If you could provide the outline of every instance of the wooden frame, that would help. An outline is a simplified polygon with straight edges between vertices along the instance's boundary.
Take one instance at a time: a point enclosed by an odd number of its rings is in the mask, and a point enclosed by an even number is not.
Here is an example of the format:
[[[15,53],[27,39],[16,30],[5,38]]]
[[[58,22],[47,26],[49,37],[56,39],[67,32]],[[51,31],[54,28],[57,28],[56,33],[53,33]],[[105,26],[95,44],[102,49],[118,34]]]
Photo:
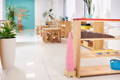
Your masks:
[[[48,42],[61,42],[61,29],[59,28],[43,28],[43,34],[42,32],[43,40],[43,41],[47,43]]]
[[[109,66],[107,65],[98,66],[86,67],[80,67],[80,63],[82,56],[81,52],[79,51],[81,51],[80,48],[81,44],[81,40],[114,40],[112,39],[116,40],[120,40],[120,38],[119,37],[113,38],[84,38],[86,39],[80,37],[81,33],[81,28],[80,30],[81,22],[84,21],[90,21],[97,22],[112,21],[120,21],[120,19],[82,19],[76,18],[78,19],[74,19],[72,23],[72,28],[73,38],[74,52],[75,61],[76,65],[75,63],[76,67],[76,75],[77,73],[76,77],[87,76],[99,75],[110,74],[120,73],[120,71],[117,71],[111,70]],[[97,24],[95,25],[99,25],[101,24]],[[106,56],[101,56],[104,57]]]
[[[104,47],[103,48],[104,40],[83,40],[83,46],[90,49],[94,50],[103,49]],[[91,25],[93,29],[92,31],[95,32],[100,33],[104,33],[104,22],[94,22],[92,23],[91,24]],[[87,45],[90,43],[88,41],[92,42],[92,46]],[[83,23],[82,21],[81,24]],[[87,22],[86,21],[86,23],[87,23]]]

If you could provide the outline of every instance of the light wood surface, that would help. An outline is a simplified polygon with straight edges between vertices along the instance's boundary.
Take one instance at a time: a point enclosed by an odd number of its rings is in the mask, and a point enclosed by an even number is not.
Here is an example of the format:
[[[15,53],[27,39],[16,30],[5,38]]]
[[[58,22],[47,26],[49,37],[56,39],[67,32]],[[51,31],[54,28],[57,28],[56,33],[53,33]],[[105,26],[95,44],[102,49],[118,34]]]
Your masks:
[[[120,52],[120,50],[116,51],[119,52],[118,54],[117,54],[113,52],[114,53],[111,52],[110,54],[106,54],[104,53],[101,55],[96,54],[96,51],[94,51],[84,47],[80,47],[81,51],[81,59],[88,59],[92,58],[90,59],[95,58],[101,58],[114,57],[120,57]],[[102,53],[102,52],[101,51],[101,53]]]
[[[92,66],[80,67],[80,72],[81,70],[80,76],[89,76],[102,75],[111,74],[115,74],[120,73],[120,71],[111,70],[109,65],[101,65],[103,66],[97,65],[99,66]]]
[[[69,72],[65,70],[64,75],[67,77],[72,77],[70,78],[76,77],[76,71]]]
[[[114,38],[81,38],[81,40],[120,40],[120,37],[116,37]]]
[[[69,33],[70,31],[71,33],[71,21],[59,21],[59,26],[61,29],[61,37],[62,37],[65,38],[63,37],[67,38]]]
[[[93,22],[92,26],[94,27],[94,32],[103,33],[104,33],[104,22]],[[94,50],[101,49],[103,48],[104,44],[104,40],[94,40],[93,48]]]
[[[76,68],[76,73],[79,78],[80,68],[80,55],[81,57],[80,50],[80,43],[79,39],[80,41],[81,31],[80,33],[81,29],[80,31],[81,22],[79,21],[74,21],[73,23],[72,21],[72,26],[73,40],[73,44],[74,56]]]

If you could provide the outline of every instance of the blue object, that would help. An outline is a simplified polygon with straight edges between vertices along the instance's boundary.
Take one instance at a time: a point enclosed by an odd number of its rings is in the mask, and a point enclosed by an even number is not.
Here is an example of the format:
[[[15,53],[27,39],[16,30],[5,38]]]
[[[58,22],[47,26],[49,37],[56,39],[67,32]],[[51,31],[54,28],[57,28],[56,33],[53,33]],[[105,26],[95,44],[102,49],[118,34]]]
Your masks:
[[[120,70],[120,60],[116,59],[111,59],[110,61],[110,65],[112,70]]]

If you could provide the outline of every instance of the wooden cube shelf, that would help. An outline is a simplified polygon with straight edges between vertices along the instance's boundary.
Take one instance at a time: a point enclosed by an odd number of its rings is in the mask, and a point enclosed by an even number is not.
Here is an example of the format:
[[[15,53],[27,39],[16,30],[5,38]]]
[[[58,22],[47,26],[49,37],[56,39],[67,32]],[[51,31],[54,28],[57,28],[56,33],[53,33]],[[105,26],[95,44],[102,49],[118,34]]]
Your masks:
[[[41,36],[42,36],[42,29],[44,28],[48,28],[50,26],[44,25],[42,26],[38,26],[36,30],[37,34]]]
[[[61,42],[61,29],[59,28],[43,28],[43,41],[47,43],[48,42]]]
[[[59,21],[59,26],[61,30],[61,37],[64,38],[68,37],[69,32],[71,32],[71,28],[72,24],[71,26],[71,21]]]

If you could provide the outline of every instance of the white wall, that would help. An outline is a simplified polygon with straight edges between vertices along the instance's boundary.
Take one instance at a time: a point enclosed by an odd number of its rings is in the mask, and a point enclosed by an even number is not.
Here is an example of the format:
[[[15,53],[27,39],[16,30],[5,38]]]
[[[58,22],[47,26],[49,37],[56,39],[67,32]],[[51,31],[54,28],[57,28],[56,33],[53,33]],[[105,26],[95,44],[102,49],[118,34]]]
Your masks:
[[[110,18],[111,12],[111,6],[110,8],[111,4],[111,0],[93,0],[93,3],[95,6],[94,18]]]
[[[61,16],[63,16],[63,0],[36,0],[35,4],[36,3],[35,9],[36,7],[35,13],[36,11],[36,18],[35,16],[36,20],[35,18],[36,22],[36,25],[44,25],[45,24],[45,20],[43,16],[43,14],[44,12],[50,10],[48,9],[53,8],[54,13],[57,19],[58,18]]]
[[[76,0],[66,0],[66,5],[65,3],[66,7],[66,14],[65,15],[70,19],[72,19],[75,15],[76,11],[75,7],[76,8],[75,4],[76,6]]]
[[[36,16],[35,15],[36,20],[36,25],[38,25],[43,24],[45,20],[44,21],[43,14],[44,12],[50,8],[51,8],[51,0],[36,0],[35,4],[36,2],[35,6],[36,10],[35,8]]]
[[[63,13],[64,9],[63,11],[64,7],[63,9],[64,5],[63,2],[64,4],[64,0],[53,0],[52,4],[53,10],[54,8],[54,13],[56,17],[56,18],[60,18],[61,15],[63,18],[63,14],[64,12]]]
[[[0,20],[3,20],[4,13],[3,15],[4,7],[4,0],[0,0]]]
[[[120,0],[111,0],[111,18],[113,18],[120,19]]]
[[[82,18],[84,17],[84,1],[82,0],[76,0],[76,12],[75,17]]]

